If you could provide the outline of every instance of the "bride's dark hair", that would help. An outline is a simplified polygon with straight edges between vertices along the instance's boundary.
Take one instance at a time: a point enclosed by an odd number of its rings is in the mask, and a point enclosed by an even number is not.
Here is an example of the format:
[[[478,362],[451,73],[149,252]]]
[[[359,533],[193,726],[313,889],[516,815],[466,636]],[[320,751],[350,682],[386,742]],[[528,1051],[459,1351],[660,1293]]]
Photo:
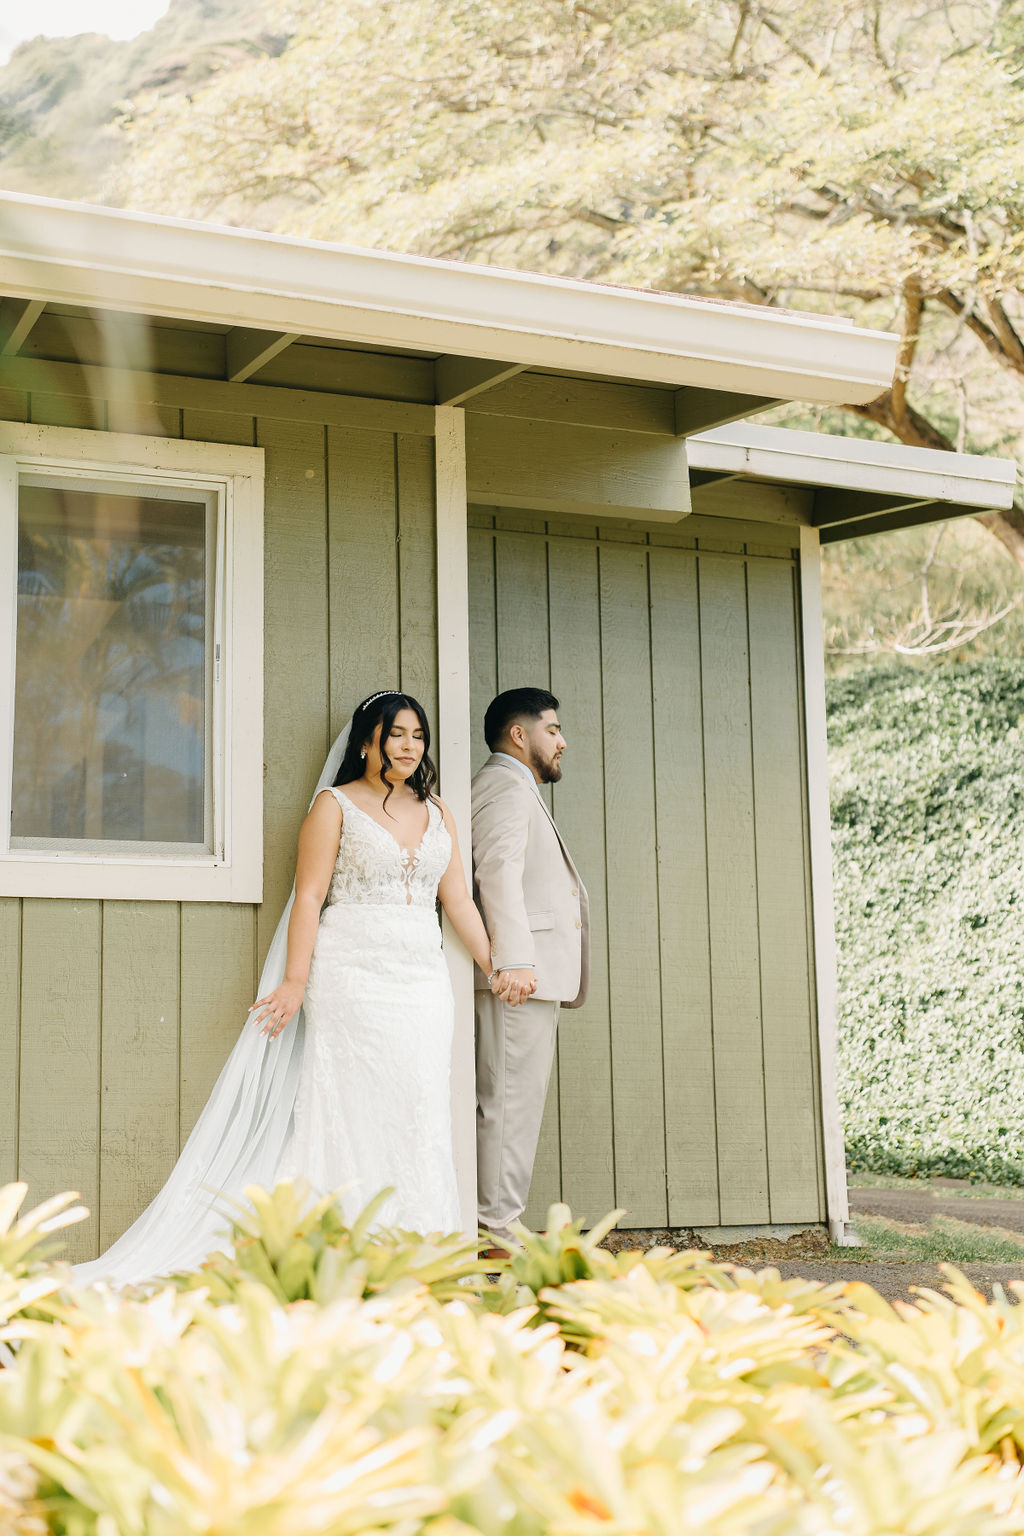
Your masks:
[[[416,699],[405,693],[386,691],[371,696],[358,705],[353,715],[348,743],[334,783],[339,786],[353,782],[364,776],[366,764],[362,755],[379,721],[381,727],[379,745],[382,759],[381,776],[388,788],[383,804],[385,809],[394,787],[387,776],[391,763],[385,744],[398,712],[410,708],[418,717],[423,734],[424,752],[416,771],[406,782],[421,801],[430,800],[437,775],[435,766],[429,755],[431,733],[425,710]]]

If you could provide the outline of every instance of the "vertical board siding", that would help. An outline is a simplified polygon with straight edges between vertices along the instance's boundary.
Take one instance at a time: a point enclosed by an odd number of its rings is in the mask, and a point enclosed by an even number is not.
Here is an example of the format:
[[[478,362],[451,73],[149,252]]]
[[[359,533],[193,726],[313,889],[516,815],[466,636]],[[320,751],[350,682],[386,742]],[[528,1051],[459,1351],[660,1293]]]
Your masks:
[[[181,1015],[179,1075],[179,1146],[185,1143],[246,1019],[247,1011],[256,994],[256,909],[249,906],[223,903],[191,903],[183,905],[181,917]]]
[[[92,1257],[98,1249],[102,1224],[103,968],[104,903],[27,899],[23,902],[18,1114],[18,1176],[29,1184],[29,1204],[68,1189],[78,1190],[93,1216],[89,1221],[68,1230],[65,1255],[74,1261]],[[107,421],[106,402],[90,397],[73,398],[36,393],[29,398],[27,418],[35,424],[105,428]]]
[[[424,704],[436,736],[438,716],[437,683],[437,560],[433,438],[400,434],[396,440],[397,495],[399,675],[397,684]],[[459,828],[461,839],[468,840],[469,828]]]
[[[29,419],[32,424],[107,430],[106,400],[85,396],[72,397],[38,392],[33,392],[29,398]]]
[[[664,530],[540,521],[534,516],[479,511],[469,539],[474,719],[497,689],[546,678],[561,702],[569,746],[553,809],[591,893],[593,973],[588,1003],[560,1016],[557,1083],[552,1084],[527,1218],[536,1223],[559,1193],[587,1220],[615,1204],[628,1207],[624,1225],[697,1227],[820,1220],[823,1210],[821,1135],[811,1006],[800,657],[791,551],[773,548],[752,556],[728,526],[671,544]]]
[[[257,918],[258,954],[261,965],[292,885],[298,831],[329,744],[329,693],[326,474],[323,427],[260,419],[256,438],[266,453],[264,665],[265,673],[264,761],[264,899]],[[350,590],[347,615],[339,615],[331,640],[365,627],[365,610],[360,593]],[[333,490],[345,484],[345,473],[359,474],[355,465],[339,471]]]
[[[497,541],[495,567],[495,597],[498,671],[497,684],[499,691],[522,686],[548,687],[550,679],[548,622],[547,555],[545,539],[527,534],[503,534]]]
[[[658,810],[658,869],[663,1045],[665,1076],[668,1217],[669,1225],[720,1224],[710,948],[698,581],[697,557],[683,550],[652,549],[650,557],[655,779]]]
[[[244,1022],[246,1010],[255,997],[256,908],[228,903],[183,903],[180,922],[180,1012],[178,1074],[178,1145],[183,1146]],[[252,417],[242,413],[183,411],[182,434],[188,439],[251,447],[255,440],[257,426]]]
[[[149,403],[140,403],[111,400],[107,408],[107,429],[113,432],[129,432],[143,435],[172,437],[177,438],[182,436],[182,409]]]
[[[498,674],[497,691],[523,686],[550,687],[547,568],[547,551],[544,539],[518,532],[504,535],[497,541],[494,579]],[[548,1203],[561,1198],[561,1156],[558,1108],[559,1084],[559,1055],[557,1043],[536,1155],[533,1191],[524,1217],[528,1224],[543,1225]]]
[[[102,1080],[100,1126],[100,1249],[108,1247],[160,1189],[178,1153],[179,1107],[179,935],[180,907],[177,903],[108,901],[104,904],[101,1006],[102,1028]]]
[[[69,1230],[66,1254],[73,1262],[91,1256],[97,1241],[100,1186],[99,1153],[100,1125],[102,908],[100,902],[36,899],[24,903],[22,951],[19,1174],[29,1184],[31,1205],[64,1190],[76,1190],[93,1213],[93,1220]]]
[[[761,1016],[757,891],[751,744],[749,664],[744,562],[712,556],[702,558],[700,595],[705,773],[708,846],[708,888],[721,1222],[726,1225],[769,1221]]]
[[[598,552],[592,542],[579,548],[574,541],[555,538],[549,544],[551,688],[560,701],[560,715],[567,738],[563,782],[554,787],[554,813],[560,829],[582,873],[590,903],[592,964],[588,1000],[582,1009],[562,1010],[558,1030],[559,1084],[558,1112],[561,1135],[561,1196],[578,1216],[593,1222],[615,1206],[615,1184],[606,896],[606,857]]]
[[[787,562],[751,562],[748,576],[754,789],[760,925],[760,943],[770,1210],[773,1222],[799,1221],[807,1204],[808,1170],[815,1167],[821,1142],[816,1125],[803,1110],[816,1097],[807,941],[807,855],[801,743],[801,702],[796,674],[787,664],[797,646],[795,572]]]
[[[656,813],[651,742],[652,715],[647,550],[606,544],[600,547],[601,644],[603,686],[609,978],[611,1001],[612,1076],[615,1134],[616,1204],[625,1208],[624,1225],[659,1227],[667,1223],[658,895],[656,857]]]
[[[392,434],[328,427],[328,533],[330,573],[330,686],[332,734],[339,730],[360,700],[380,690],[399,686],[400,646],[395,441]]]
[[[0,420],[15,422],[27,422],[29,418],[29,397],[27,393],[7,388],[0,388]]]
[[[18,1105],[20,1030],[21,923],[22,919],[21,901],[16,898],[2,898],[0,902],[0,1185],[18,1178]]]
[[[472,733],[471,768],[473,774],[486,761],[489,751],[483,733],[484,715],[488,704],[498,691],[497,670],[495,567],[495,539],[493,531],[470,527],[468,535],[468,574],[471,609],[470,672]]]
[[[474,514],[470,536],[474,768],[483,760],[482,712],[497,689],[535,682],[558,694],[570,739],[563,782],[550,798],[591,893],[593,974],[586,1007],[564,1012],[527,1219],[537,1222],[560,1195],[588,1220],[617,1203],[630,1208],[625,1224],[690,1226],[815,1220],[823,1213],[821,1136],[811,979],[801,681],[791,551],[742,544],[733,528],[693,524],[698,534],[505,512]],[[77,1187],[96,1218],[69,1233],[70,1257],[89,1258],[145,1206],[189,1132],[238,1033],[292,877],[296,833],[327,744],[360,697],[383,686],[409,687],[437,717],[433,444],[425,438],[187,410],[109,411],[102,400],[0,392],[0,413],[10,418],[264,446],[266,453],[265,899],[263,905],[0,901],[0,1178],[26,1177],[32,1202]]]
[[[265,898],[262,907],[215,903],[102,903],[34,900],[0,902],[0,1178],[27,1178],[32,1202],[65,1188],[79,1189],[94,1218],[71,1232],[68,1247],[74,1260],[92,1257],[134,1219],[158,1188],[190,1131],[245,1021],[263,952],[276,925],[293,875],[296,833],[330,736],[366,692],[400,682],[416,693],[436,719],[437,691],[433,443],[426,439],[275,421],[256,423],[248,414],[121,406],[109,413],[103,400],[0,392],[0,415],[47,424],[125,430],[263,447],[266,451],[265,712]]]

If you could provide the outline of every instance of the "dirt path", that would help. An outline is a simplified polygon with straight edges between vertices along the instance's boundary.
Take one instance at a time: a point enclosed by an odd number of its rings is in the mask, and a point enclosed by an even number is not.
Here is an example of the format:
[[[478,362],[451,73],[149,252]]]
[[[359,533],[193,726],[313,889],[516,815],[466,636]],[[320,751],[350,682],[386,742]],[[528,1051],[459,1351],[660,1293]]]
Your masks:
[[[914,1300],[911,1287],[926,1287],[942,1291],[945,1279],[938,1267],[918,1264],[802,1262],[779,1262],[775,1266],[785,1278],[800,1277],[830,1283],[837,1281],[864,1281],[888,1300]],[[991,1298],[993,1285],[999,1282],[1005,1289],[1011,1280],[1024,1280],[1024,1266],[999,1263],[963,1265],[962,1269],[976,1289]],[[1016,1300],[1008,1290],[1010,1300]]]
[[[932,1217],[940,1215],[982,1226],[996,1226],[1024,1234],[1024,1201],[944,1195],[940,1191],[875,1188],[850,1188],[850,1212],[881,1216],[898,1222],[927,1224]]]
[[[993,1226],[1024,1234],[1024,1201],[976,1198],[944,1192],[941,1187],[916,1190],[850,1187],[850,1209],[855,1222],[857,1213],[882,1217],[899,1222],[927,1225],[932,1218],[940,1215],[979,1226]],[[837,1280],[864,1281],[889,1300],[912,1299],[912,1287],[928,1287],[941,1290],[945,1280],[937,1265],[857,1261],[856,1250],[850,1250],[849,1261],[783,1260],[775,1265],[785,1277],[803,1276],[829,1283]],[[962,1265],[962,1270],[976,1288],[990,1297],[995,1283],[1008,1287],[1010,1280],[1024,1281],[1024,1259],[1019,1264],[993,1262]],[[949,1188],[959,1187],[951,1179]]]
[[[767,1238],[734,1246],[712,1248],[715,1258],[756,1270],[771,1265],[786,1278],[803,1277],[827,1283],[859,1280],[872,1286],[887,1300],[913,1300],[912,1287],[942,1290],[946,1281],[937,1263],[864,1258],[859,1249],[842,1250],[839,1257],[833,1258],[823,1229],[795,1235],[787,1241]],[[852,1185],[849,1191],[851,1212],[855,1225],[857,1214],[879,1216],[902,1224],[927,1226],[934,1217],[950,1217],[977,1227],[995,1227],[1024,1236],[1024,1200],[972,1195],[968,1181],[937,1179],[916,1189]],[[696,1230],[667,1229],[663,1231],[612,1231],[604,1241],[607,1248],[646,1248],[661,1244],[676,1248],[708,1246]],[[1007,1288],[1011,1281],[1024,1281],[1024,1255],[1019,1262],[977,1262],[958,1266],[976,1288],[989,1297],[995,1284]]]

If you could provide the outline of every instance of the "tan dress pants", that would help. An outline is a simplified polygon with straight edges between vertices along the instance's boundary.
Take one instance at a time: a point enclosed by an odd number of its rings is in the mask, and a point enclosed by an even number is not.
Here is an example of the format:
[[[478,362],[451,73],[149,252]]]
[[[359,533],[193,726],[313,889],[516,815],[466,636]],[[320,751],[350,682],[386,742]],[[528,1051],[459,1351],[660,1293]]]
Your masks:
[[[478,1208],[480,1226],[504,1239],[509,1222],[521,1217],[526,1206],[553,1059],[560,1003],[532,998],[512,1008],[488,991],[476,991],[476,1041]]]

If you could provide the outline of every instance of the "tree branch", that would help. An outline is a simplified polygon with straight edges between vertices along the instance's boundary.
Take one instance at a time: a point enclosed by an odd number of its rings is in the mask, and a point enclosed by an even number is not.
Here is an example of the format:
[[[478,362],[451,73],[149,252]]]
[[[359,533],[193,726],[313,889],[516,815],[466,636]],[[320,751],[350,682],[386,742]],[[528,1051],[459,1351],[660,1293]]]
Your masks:
[[[902,416],[898,418],[893,409],[891,390],[865,405],[843,407],[854,414],[873,421],[889,430],[897,439],[909,445],[955,452],[954,442],[912,406],[906,404]],[[1024,568],[1024,509],[1016,502],[1009,510],[976,514],[975,519],[998,539],[1015,562]]]
[[[896,370],[890,396],[892,413],[897,420],[902,422],[908,412],[907,387],[920,335],[924,304],[919,274],[911,273],[905,281],[903,290],[904,308],[904,321]]]
[[[1001,301],[993,297],[985,300],[985,306],[994,332],[1002,345],[1004,354],[1016,371],[1024,371],[1024,343],[1012,323]]]
[[[1015,372],[1024,374],[1024,346],[999,300],[987,300],[985,306],[990,318],[999,325],[989,324],[976,312],[975,308],[952,290],[946,289],[936,295],[939,302],[957,316],[999,362]]]
[[[759,22],[785,45],[795,57],[799,59],[818,77],[828,73],[827,66],[818,63],[814,58],[791,39],[773,17],[758,5],[751,5],[750,9]]]

